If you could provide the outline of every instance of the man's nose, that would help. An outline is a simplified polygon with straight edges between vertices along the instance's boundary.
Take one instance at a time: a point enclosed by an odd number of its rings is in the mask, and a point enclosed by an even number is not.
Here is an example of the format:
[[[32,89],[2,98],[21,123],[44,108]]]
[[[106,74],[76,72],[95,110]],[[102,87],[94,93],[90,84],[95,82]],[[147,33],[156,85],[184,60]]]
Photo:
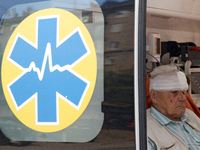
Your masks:
[[[186,97],[185,92],[179,91],[178,98],[182,101],[186,101],[187,98]]]

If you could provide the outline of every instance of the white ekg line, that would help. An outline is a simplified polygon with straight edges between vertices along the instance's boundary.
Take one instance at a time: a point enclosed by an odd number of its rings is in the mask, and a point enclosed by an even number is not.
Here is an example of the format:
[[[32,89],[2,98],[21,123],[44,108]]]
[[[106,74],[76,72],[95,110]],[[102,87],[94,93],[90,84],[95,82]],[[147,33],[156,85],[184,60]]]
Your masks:
[[[36,67],[35,62],[31,62],[31,63],[29,67],[30,68],[24,69],[24,71],[29,72],[33,69],[33,71],[37,72],[39,80],[41,81],[43,79],[45,68],[47,61],[48,57],[49,59],[49,66],[50,72],[52,72],[56,70],[56,69],[60,71],[61,72],[67,70],[71,69],[70,68],[70,65],[66,65],[62,67],[61,67],[58,65],[52,66],[52,61],[51,48],[51,44],[49,43],[47,43],[46,49],[42,65],[41,72],[40,69]]]

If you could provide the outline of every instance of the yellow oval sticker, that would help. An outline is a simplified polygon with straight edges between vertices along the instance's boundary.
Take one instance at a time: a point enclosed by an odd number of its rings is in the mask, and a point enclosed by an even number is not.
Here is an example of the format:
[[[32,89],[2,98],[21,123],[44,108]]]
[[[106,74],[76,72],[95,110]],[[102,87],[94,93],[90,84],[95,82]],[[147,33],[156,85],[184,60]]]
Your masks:
[[[75,122],[79,118],[86,108],[90,101],[95,87],[97,72],[97,59],[94,44],[90,34],[86,27],[81,21],[81,20],[71,13],[63,9],[51,8],[38,11],[29,16],[20,23],[11,36],[7,44],[3,57],[1,75],[4,94],[8,104],[15,116],[24,124],[35,131],[46,132],[55,132],[66,128]]]

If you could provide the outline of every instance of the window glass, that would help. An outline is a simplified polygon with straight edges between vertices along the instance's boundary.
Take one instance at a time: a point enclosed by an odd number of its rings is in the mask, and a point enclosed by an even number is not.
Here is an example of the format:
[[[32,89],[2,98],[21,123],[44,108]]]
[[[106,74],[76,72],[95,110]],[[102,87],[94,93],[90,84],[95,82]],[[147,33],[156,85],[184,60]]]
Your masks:
[[[119,18],[128,17],[129,15],[129,11],[120,11],[115,17],[115,18]]]
[[[67,71],[80,78],[84,83],[88,83],[85,79],[92,77],[90,84],[93,85],[94,90],[90,92],[89,100],[81,114],[68,126],[52,132],[45,128],[45,126],[40,129],[27,125],[26,118],[29,114],[20,118],[16,112],[12,110],[20,107],[12,107],[6,99],[6,93],[0,88],[0,103],[1,113],[0,117],[1,131],[1,140],[0,147],[4,148],[15,149],[18,145],[17,149],[46,149],[50,150],[57,149],[110,149],[135,149],[134,120],[134,105],[133,72],[133,44],[134,33],[133,29],[134,9],[134,0],[89,0],[85,1],[77,0],[51,0],[47,1],[39,0],[20,0],[16,1],[10,0],[0,0],[0,55],[2,66],[1,70],[6,70],[9,74],[14,70],[4,67],[4,62],[10,59],[17,63],[24,59],[21,55],[14,56],[15,46],[11,45],[12,52],[6,52],[11,39],[17,45],[17,39],[15,40],[18,30],[22,31],[24,36],[17,36],[31,45],[28,49],[34,48],[34,42],[27,42],[24,37],[27,36],[33,41],[35,40],[34,28],[28,19],[35,15],[48,9],[50,13],[52,8],[68,11],[79,19],[77,20],[67,20],[64,16],[59,18],[65,25],[60,24],[60,28],[67,32],[73,24],[83,23],[89,33],[86,37],[86,30],[80,29],[85,37],[81,38],[85,47],[86,54],[92,46],[92,40],[94,43],[94,51],[89,52],[96,58],[96,75],[93,67],[92,71],[87,68],[92,68],[95,64],[91,59],[85,70],[81,72],[78,68],[84,67],[84,63],[74,69],[85,78],[84,79],[69,69]],[[50,53],[46,54],[47,62],[52,59],[52,66],[54,66],[54,58],[55,54],[52,51],[52,58]],[[53,50],[53,45],[46,44],[43,49],[47,51]],[[73,102],[72,106],[77,110],[82,109],[79,103]],[[75,116],[66,112],[66,122]],[[45,32],[41,32],[43,40],[47,39],[51,40],[55,37],[50,38],[45,36]],[[32,54],[30,63],[34,62],[36,67],[35,56]],[[4,82],[3,79],[9,80],[5,73],[2,77],[1,83]],[[78,90],[74,86],[74,95],[78,97]],[[70,61],[74,57],[68,56],[63,60]],[[23,50],[26,45],[19,44],[19,49]],[[51,89],[54,78],[50,85],[43,87]],[[41,27],[43,29],[48,29],[48,23]],[[72,83],[68,82],[72,90],[75,81]],[[11,84],[7,87],[13,94]],[[41,59],[45,58],[45,54],[41,54]],[[64,107],[64,101],[58,108]],[[38,64],[45,63],[38,59]],[[62,98],[68,102],[69,97]],[[28,25],[23,29],[20,25]],[[90,76],[87,78],[87,72],[90,72]],[[36,89],[43,89],[39,85]],[[36,29],[40,29],[39,22],[38,25]],[[74,52],[74,55],[78,55],[80,53]],[[31,69],[35,70],[33,63]],[[49,32],[54,32],[53,27]],[[21,90],[16,90],[17,95]],[[30,57],[31,52],[26,54]],[[36,117],[40,124],[40,119]],[[77,47],[81,44],[76,43]],[[22,97],[19,102],[22,103]],[[87,38],[91,35],[91,39]],[[90,59],[84,55],[86,59]],[[21,77],[17,75],[17,79]],[[93,83],[94,79],[97,82]],[[48,94],[51,95],[51,90]],[[51,41],[46,43],[52,43]]]
[[[115,24],[111,25],[111,29],[110,32],[120,32],[122,29],[123,24],[121,23],[119,24]]]
[[[109,45],[109,50],[117,49],[119,45],[119,42],[110,42]]]

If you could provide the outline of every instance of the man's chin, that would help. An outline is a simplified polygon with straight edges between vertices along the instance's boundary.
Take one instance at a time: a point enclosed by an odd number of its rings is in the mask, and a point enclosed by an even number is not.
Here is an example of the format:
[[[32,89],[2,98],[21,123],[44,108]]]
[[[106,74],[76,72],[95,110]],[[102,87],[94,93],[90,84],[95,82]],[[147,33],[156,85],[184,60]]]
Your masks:
[[[181,107],[177,107],[179,113],[177,114],[180,114],[180,117],[185,114],[186,107],[180,106]]]

